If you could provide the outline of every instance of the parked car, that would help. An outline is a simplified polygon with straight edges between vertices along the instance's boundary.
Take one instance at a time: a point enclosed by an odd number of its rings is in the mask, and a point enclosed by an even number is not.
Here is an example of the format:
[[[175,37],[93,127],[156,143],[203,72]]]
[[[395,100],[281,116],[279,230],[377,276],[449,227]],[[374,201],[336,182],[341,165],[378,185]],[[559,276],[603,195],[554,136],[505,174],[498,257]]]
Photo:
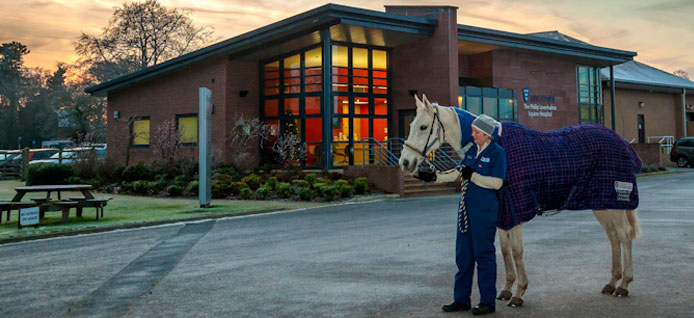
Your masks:
[[[684,137],[677,140],[673,146],[670,155],[670,160],[676,163],[678,167],[694,166],[694,137]]]
[[[46,163],[57,163],[68,164],[77,161],[86,159],[89,153],[90,148],[74,148],[72,149],[67,149],[62,152],[62,154],[58,152],[52,155],[49,159],[37,160],[30,161],[29,164]],[[94,149],[96,152],[97,160],[104,160],[106,153],[106,149]]]

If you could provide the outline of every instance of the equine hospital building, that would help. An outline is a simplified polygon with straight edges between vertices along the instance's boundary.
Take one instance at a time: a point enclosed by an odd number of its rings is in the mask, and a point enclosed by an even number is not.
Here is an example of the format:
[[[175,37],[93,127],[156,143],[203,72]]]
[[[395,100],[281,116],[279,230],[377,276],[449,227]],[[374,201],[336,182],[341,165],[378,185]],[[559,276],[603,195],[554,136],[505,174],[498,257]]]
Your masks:
[[[503,121],[513,121],[538,130],[550,130],[590,122],[603,124],[634,143],[648,143],[648,136],[682,136],[694,133],[694,83],[634,61],[635,52],[591,45],[554,31],[529,34],[519,34],[458,24],[456,6],[385,6],[385,12],[328,4],[137,72],[88,88],[87,93],[108,97],[107,141],[110,157],[123,161],[129,148],[130,163],[151,160],[154,156],[149,133],[165,121],[174,121],[182,133],[182,142],[196,152],[197,140],[198,87],[206,87],[212,91],[211,142],[224,161],[230,162],[234,153],[228,144],[228,135],[238,116],[260,119],[268,125],[270,134],[263,147],[254,144],[249,151],[261,162],[272,163],[274,156],[270,145],[286,133],[296,134],[305,144],[305,157],[294,164],[302,167],[328,169],[371,164],[384,159],[374,157],[375,145],[391,148],[408,135],[409,123],[416,112],[412,94],[425,94],[429,99],[442,105],[456,105],[477,114],[484,113]]]

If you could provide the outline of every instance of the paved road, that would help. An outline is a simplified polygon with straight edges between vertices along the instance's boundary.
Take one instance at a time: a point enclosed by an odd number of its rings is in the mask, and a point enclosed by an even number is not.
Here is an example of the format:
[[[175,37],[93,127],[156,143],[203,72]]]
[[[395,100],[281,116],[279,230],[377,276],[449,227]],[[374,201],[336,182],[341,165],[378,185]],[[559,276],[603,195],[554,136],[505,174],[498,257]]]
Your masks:
[[[454,247],[457,195],[426,198],[395,200],[222,220],[12,244],[0,246],[0,317],[407,317],[456,317],[470,313],[442,313],[439,306],[451,300],[454,266]],[[639,178],[641,201],[639,213],[645,235],[634,243],[635,280],[631,285],[631,296],[623,299],[599,294],[609,277],[610,259],[609,244],[600,226],[589,211],[568,211],[552,217],[539,217],[525,226],[525,257],[530,283],[523,308],[512,309],[499,302],[496,317],[514,316],[551,317],[694,317],[694,170],[682,170],[675,174]],[[498,288],[503,280],[503,265],[499,262]]]

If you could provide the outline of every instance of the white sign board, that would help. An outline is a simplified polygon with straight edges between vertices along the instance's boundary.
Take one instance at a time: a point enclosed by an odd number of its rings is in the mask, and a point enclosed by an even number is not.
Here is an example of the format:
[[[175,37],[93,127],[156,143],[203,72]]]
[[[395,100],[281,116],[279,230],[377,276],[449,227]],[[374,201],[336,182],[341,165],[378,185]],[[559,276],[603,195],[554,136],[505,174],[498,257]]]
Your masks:
[[[34,207],[32,208],[28,208],[20,209],[20,225],[23,226],[34,225],[39,224],[39,209],[38,207]]]

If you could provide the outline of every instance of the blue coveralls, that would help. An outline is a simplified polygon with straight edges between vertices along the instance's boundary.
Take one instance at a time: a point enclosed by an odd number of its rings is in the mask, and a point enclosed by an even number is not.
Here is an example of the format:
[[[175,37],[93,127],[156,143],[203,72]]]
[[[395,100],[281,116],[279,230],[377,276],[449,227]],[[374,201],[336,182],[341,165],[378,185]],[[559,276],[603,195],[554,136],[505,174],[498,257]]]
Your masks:
[[[456,263],[458,267],[458,272],[455,276],[454,291],[454,301],[465,304],[471,304],[471,294],[474,265],[477,264],[478,284],[481,297],[480,303],[495,306],[496,288],[496,273],[495,248],[494,243],[498,213],[498,205],[497,190],[483,188],[469,181],[465,195],[465,206],[467,211],[468,223],[467,231],[463,234],[457,226],[456,249]],[[505,150],[492,140],[489,145],[476,158],[478,146],[474,144],[465,155],[462,164],[472,168],[477,174],[505,179],[507,170],[507,156]],[[462,222],[463,229],[466,222]]]

